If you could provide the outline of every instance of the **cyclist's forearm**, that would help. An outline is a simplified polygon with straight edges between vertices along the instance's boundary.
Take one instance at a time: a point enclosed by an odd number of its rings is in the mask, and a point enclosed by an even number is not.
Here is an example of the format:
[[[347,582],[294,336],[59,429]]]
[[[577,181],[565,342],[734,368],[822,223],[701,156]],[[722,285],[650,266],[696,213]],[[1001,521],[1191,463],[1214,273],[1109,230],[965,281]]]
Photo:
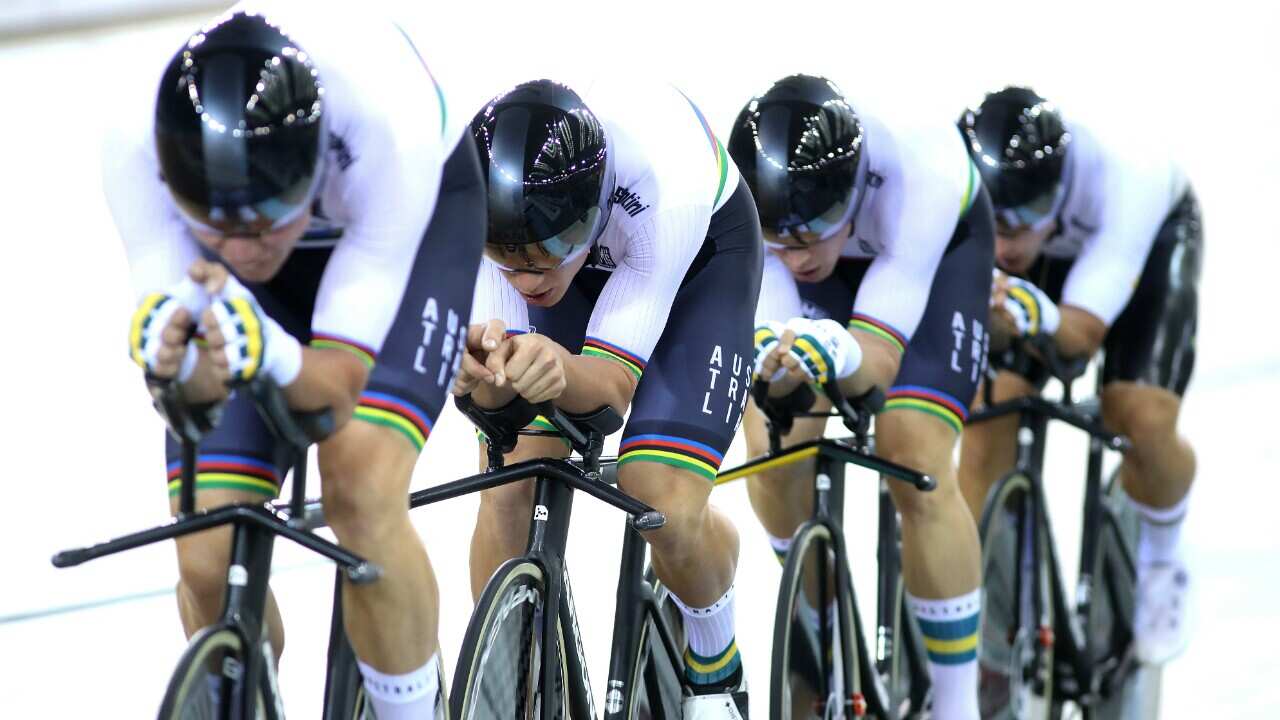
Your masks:
[[[1100,318],[1085,310],[1074,306],[1065,305],[1061,306],[1061,319],[1059,327],[1054,336],[1054,340],[1061,355],[1067,358],[1091,357],[1098,351],[1106,336],[1107,328]]]
[[[302,366],[297,378],[283,390],[290,405],[294,410],[311,411],[327,408],[331,410],[337,424],[340,428],[351,416],[367,381],[369,372],[365,365],[355,356],[343,350],[302,348]]]
[[[566,411],[576,413],[593,411],[608,404],[621,414],[625,414],[633,396],[638,380],[633,374],[618,362],[601,358],[566,353],[563,359],[566,378],[566,390],[554,404]]]
[[[900,365],[901,355],[897,348],[884,339],[859,330],[851,330],[861,349],[862,361],[855,373],[839,381],[840,390],[848,397],[855,397],[863,394],[873,387],[888,389],[896,377]]]

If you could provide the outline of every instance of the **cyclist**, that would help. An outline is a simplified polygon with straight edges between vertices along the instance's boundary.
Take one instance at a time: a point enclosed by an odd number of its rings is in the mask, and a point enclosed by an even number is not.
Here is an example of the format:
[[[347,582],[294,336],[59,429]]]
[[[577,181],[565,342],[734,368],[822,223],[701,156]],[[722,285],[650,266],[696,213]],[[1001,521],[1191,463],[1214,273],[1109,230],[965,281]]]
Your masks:
[[[734,632],[734,581],[739,537],[728,517],[707,503],[715,474],[738,426],[750,377],[751,323],[758,292],[762,249],[754,207],[737,171],[696,105],[674,87],[638,81],[616,86],[586,85],[581,93],[548,79],[524,83],[492,100],[472,121],[472,131],[488,181],[488,233],[473,319],[511,332],[502,343],[472,344],[474,358],[464,361],[456,392],[472,391],[481,406],[501,407],[519,395],[532,402],[554,399],[567,412],[585,412],[606,404],[630,415],[620,446],[619,486],[667,515],[666,527],[646,534],[657,576],[674,594],[686,627],[688,680],[699,696],[712,697],[741,688],[742,669]],[[490,490],[483,495],[472,547],[472,588],[477,596],[498,564],[520,552],[527,537],[532,485]],[[517,459],[565,454],[565,447],[555,439],[526,437],[516,450]]]
[[[469,311],[483,234],[483,185],[472,143],[460,141],[464,128],[447,126],[445,100],[410,40],[388,21],[331,12],[319,5],[294,12],[266,3],[267,15],[238,6],[192,35],[166,66],[147,116],[127,116],[105,149],[106,192],[141,298],[130,332],[131,353],[151,378],[176,381],[190,402],[226,400],[222,421],[200,447],[197,480],[199,508],[274,497],[287,471],[277,447],[246,397],[228,393],[226,383],[268,376],[296,409],[332,408],[339,429],[318,447],[325,516],[342,544],[385,569],[378,583],[342,588],[347,635],[359,659],[368,697],[379,718],[427,717],[440,705],[436,582],[422,544],[408,519],[406,497],[414,463],[448,392]],[[188,636],[217,618],[228,570],[229,528],[178,539],[180,614]],[[284,645],[280,612],[270,597],[266,621],[275,653]],[[179,446],[167,441],[171,504],[176,513]],[[204,342],[188,340],[197,323]]]
[[[1152,664],[1167,661],[1186,645],[1188,573],[1180,551],[1180,531],[1195,470],[1194,450],[1176,430],[1181,401],[1193,369],[1202,237],[1199,204],[1185,176],[1162,152],[1145,152],[1140,143],[1104,144],[1085,125],[1064,121],[1056,107],[1029,88],[1009,87],[986,96],[981,106],[963,113],[959,125],[996,206],[998,272],[993,305],[997,335],[1048,335],[1064,357],[1089,357],[1104,348],[1102,407],[1107,428],[1130,437],[1133,447],[1120,465],[1119,476],[1142,521],[1138,549],[1135,649],[1139,658]],[[1016,418],[982,424],[966,430],[962,456],[962,485],[976,518],[990,484],[1013,465]],[[1033,357],[1010,355],[992,387],[996,401],[1037,392],[1047,379],[1047,369]]]
[[[847,396],[859,395],[876,386],[886,389],[887,403],[876,419],[876,450],[879,455],[935,477],[939,487],[928,494],[891,482],[889,486],[902,521],[903,572],[910,606],[925,636],[934,686],[935,718],[978,718],[976,647],[979,604],[979,545],[976,529],[957,487],[953,451],[983,367],[993,255],[993,222],[989,201],[953,129],[942,125],[901,133],[856,110],[833,83],[822,77],[793,74],[746,103],[733,128],[728,148],[756,198],[768,252],[756,320],[757,375],[770,383],[772,397],[809,392],[804,383],[836,379]],[[796,482],[798,474],[812,479],[815,465],[808,463],[764,472],[748,480],[749,499],[781,560],[795,529],[810,516],[812,482]],[[749,452],[760,455],[769,449],[763,413],[752,405],[745,423]],[[825,421],[798,421],[785,441],[794,443],[821,437]]]

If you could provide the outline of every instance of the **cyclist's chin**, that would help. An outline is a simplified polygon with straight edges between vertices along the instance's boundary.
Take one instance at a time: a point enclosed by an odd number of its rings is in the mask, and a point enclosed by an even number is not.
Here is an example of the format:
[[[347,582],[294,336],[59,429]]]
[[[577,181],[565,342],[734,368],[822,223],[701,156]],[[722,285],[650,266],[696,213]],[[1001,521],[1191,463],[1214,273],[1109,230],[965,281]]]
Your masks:
[[[251,260],[245,260],[231,261],[223,258],[238,277],[248,282],[262,283],[270,280],[279,272],[288,256],[286,254],[278,256],[270,255],[257,257]]]

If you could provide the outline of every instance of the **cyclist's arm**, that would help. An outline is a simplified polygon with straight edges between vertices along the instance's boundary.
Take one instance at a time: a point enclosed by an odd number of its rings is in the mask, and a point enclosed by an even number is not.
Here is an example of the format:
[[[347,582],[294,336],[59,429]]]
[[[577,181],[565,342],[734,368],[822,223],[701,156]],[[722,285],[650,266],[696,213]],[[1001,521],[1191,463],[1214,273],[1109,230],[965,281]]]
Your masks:
[[[581,354],[570,357],[572,377],[566,389],[566,402],[587,404],[586,411],[606,402],[620,413],[625,413],[647,362],[665,327],[681,283],[705,239],[712,212],[710,205],[687,205],[662,209],[631,232],[625,256],[619,260],[618,267],[606,284],[592,312]]]
[[[1105,168],[1097,170],[1106,174],[1098,183],[1104,204],[1098,230],[1088,238],[1065,280],[1061,304],[1061,324],[1054,338],[1060,352],[1067,357],[1092,356],[1101,346],[1107,331],[1128,303],[1138,283],[1154,240],[1171,204],[1166,166],[1112,158]]]

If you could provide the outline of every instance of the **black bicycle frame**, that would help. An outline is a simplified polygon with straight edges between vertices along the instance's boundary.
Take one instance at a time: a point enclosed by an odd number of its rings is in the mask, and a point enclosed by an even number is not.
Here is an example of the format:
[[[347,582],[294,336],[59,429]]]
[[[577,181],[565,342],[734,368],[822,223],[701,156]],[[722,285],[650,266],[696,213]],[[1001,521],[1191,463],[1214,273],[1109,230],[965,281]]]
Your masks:
[[[768,401],[767,383],[757,382],[753,389],[757,404],[768,417],[770,452],[719,474],[717,484],[814,456],[816,465],[812,516],[797,529],[796,533],[813,526],[825,526],[831,537],[835,554],[838,586],[852,588],[847,550],[842,527],[845,469],[849,463],[875,471],[879,480],[877,554],[879,575],[877,586],[877,625],[874,669],[860,662],[868,710],[881,716],[889,716],[890,710],[877,670],[883,670],[891,660],[895,649],[890,636],[896,610],[895,581],[900,567],[897,514],[888,490],[886,477],[909,483],[920,491],[932,491],[937,482],[930,477],[872,454],[869,431],[871,415],[883,404],[883,395],[875,389],[850,403],[835,383],[829,383],[822,389],[833,405],[833,412],[798,412]],[[781,448],[781,439],[797,417],[840,417],[853,436],[845,440],[822,439],[804,442],[785,449]],[[847,637],[849,628],[841,627],[841,645],[856,654],[866,647],[860,615],[855,598],[849,597],[855,638]],[[821,636],[825,642],[829,634],[823,629]]]
[[[267,426],[293,453],[293,493],[287,514],[266,504],[234,504],[197,512],[195,508],[195,486],[198,443],[217,421],[200,417],[210,411],[209,407],[195,408],[183,406],[171,384],[154,384],[153,391],[157,407],[182,446],[182,460],[179,514],[169,523],[85,548],[62,551],[51,560],[56,567],[68,567],[121,552],[229,524],[233,526],[231,557],[221,615],[214,627],[227,627],[240,635],[245,647],[244,681],[240,711],[242,717],[253,717],[255,690],[261,678],[263,620],[275,536],[283,536],[326,557],[344,569],[351,582],[366,583],[377,579],[381,569],[339,546],[306,530],[305,512],[306,450],[310,443],[332,433],[333,423],[331,412],[295,413],[289,410],[278,387],[268,381],[257,381],[247,386]]]
[[[1019,529],[1021,538],[1035,538],[1039,526],[1043,526],[1047,541],[1055,621],[1054,625],[1055,665],[1069,667],[1070,675],[1054,682],[1066,699],[1078,699],[1100,692],[1104,681],[1119,674],[1133,660],[1128,652],[1122,657],[1109,657],[1101,664],[1093,662],[1098,648],[1091,647],[1092,639],[1085,631],[1091,607],[1099,549],[1099,537],[1103,523],[1116,523],[1112,510],[1104,503],[1102,469],[1104,448],[1123,452],[1129,448],[1128,439],[1105,430],[1099,421],[1092,401],[1076,404],[1071,399],[1071,375],[1078,375],[1082,367],[1064,371],[1059,363],[1054,374],[1063,382],[1064,398],[1063,402],[1051,402],[1037,396],[1025,397],[991,405],[970,415],[969,424],[1017,413],[1019,417],[1016,465],[1009,475],[1020,474],[1028,477],[1034,511],[1023,515],[1028,526]],[[1067,599],[1043,487],[1043,469],[1048,423],[1052,418],[1084,431],[1090,438],[1083,508],[1083,528],[1078,581],[1074,608]],[[1116,525],[1114,535],[1128,569],[1133,569],[1133,554]],[[1023,587],[1021,574],[1026,566],[1020,555],[1029,548],[1037,553],[1037,543],[1024,541],[1020,545],[1015,587]],[[1039,558],[1033,555],[1031,567],[1037,568]],[[1116,617],[1115,622],[1127,622],[1127,618]]]

